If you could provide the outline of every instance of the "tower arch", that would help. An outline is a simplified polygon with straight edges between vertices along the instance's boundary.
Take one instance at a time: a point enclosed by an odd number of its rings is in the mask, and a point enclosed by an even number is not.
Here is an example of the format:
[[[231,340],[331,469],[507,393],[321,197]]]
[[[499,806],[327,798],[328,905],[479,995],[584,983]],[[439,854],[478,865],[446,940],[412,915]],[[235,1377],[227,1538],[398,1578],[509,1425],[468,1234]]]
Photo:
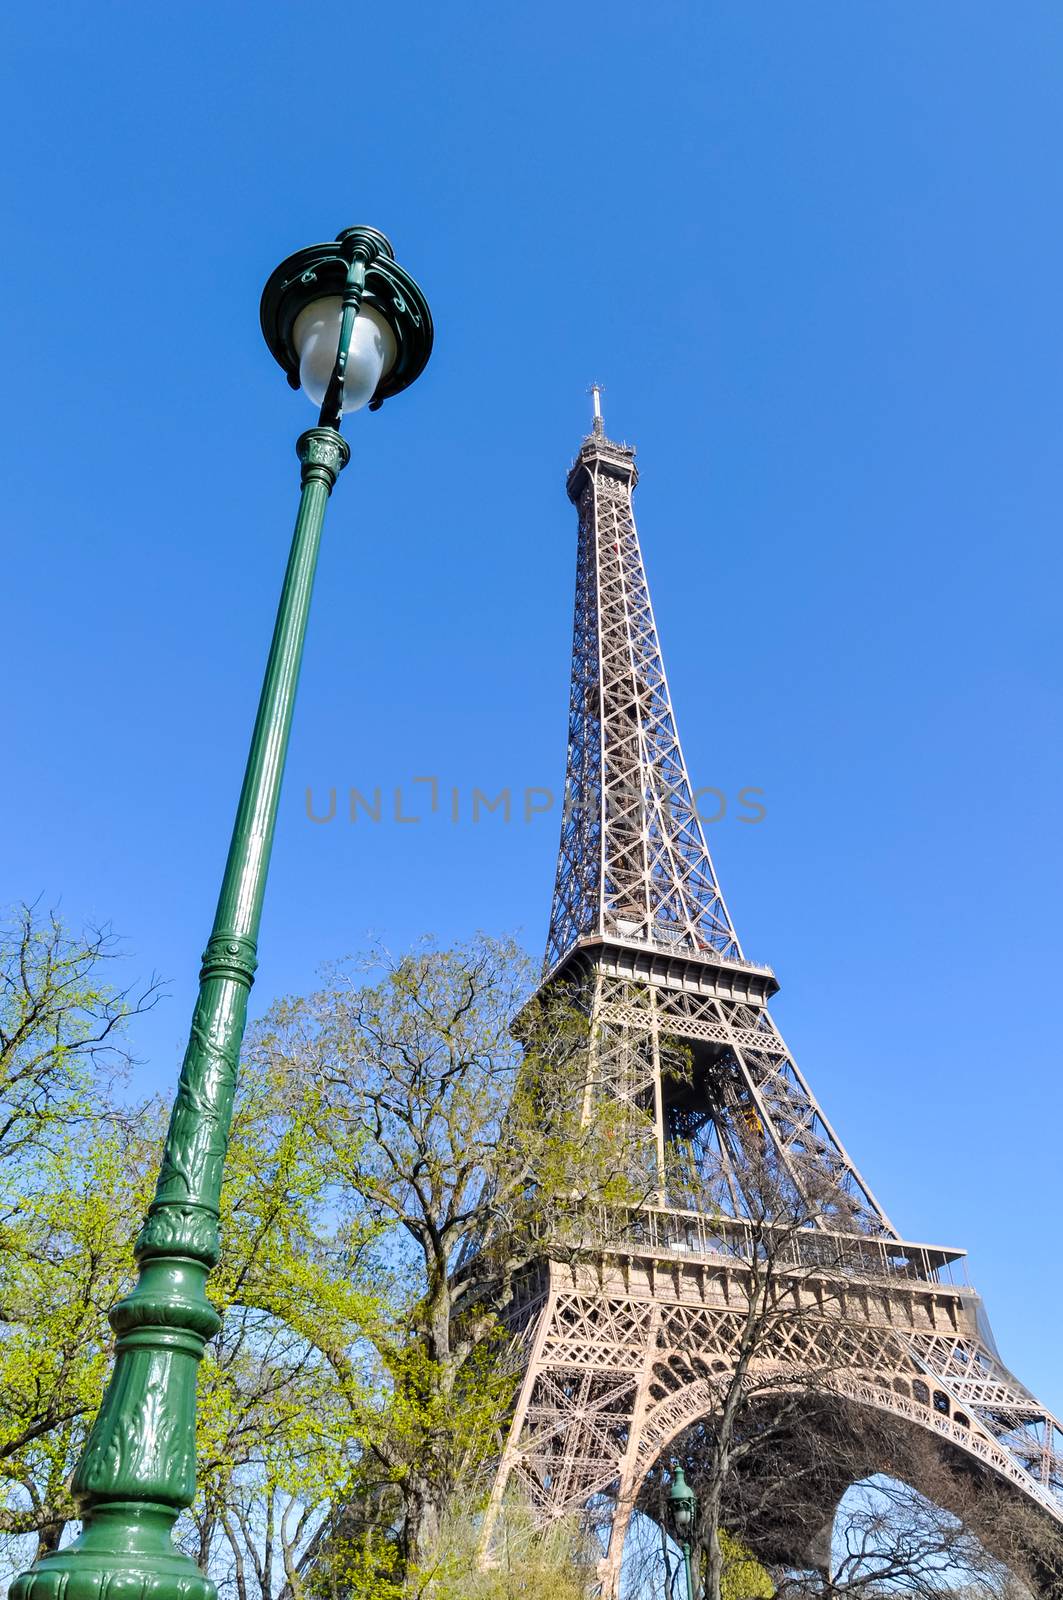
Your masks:
[[[740,1482],[726,1501],[725,1525],[762,1563],[818,1570],[831,1577],[831,1545],[839,1508],[850,1488],[887,1479],[902,1484],[945,1513],[1036,1592],[1057,1596],[1063,1583],[1053,1504],[1014,1464],[991,1436],[946,1418],[934,1403],[914,1407],[885,1386],[842,1377],[817,1387],[769,1370],[751,1374],[751,1382],[758,1385],[758,1404],[769,1414],[780,1401],[791,1404],[789,1437],[768,1439],[778,1459],[768,1482],[787,1479],[786,1515],[773,1506],[768,1513],[756,1494],[746,1499]],[[611,1544],[602,1568],[607,1596],[617,1592],[624,1544],[634,1510],[646,1508],[646,1487],[654,1476],[667,1478],[673,1460],[682,1463],[688,1480],[696,1486],[704,1444],[698,1439],[719,1414],[721,1378],[698,1377],[648,1411],[633,1461],[629,1493],[618,1498]],[[811,1468],[800,1457],[809,1455],[810,1436],[821,1428],[824,1435]],[[778,1465],[791,1454],[794,1480]],[[794,1419],[794,1399],[805,1406]]]

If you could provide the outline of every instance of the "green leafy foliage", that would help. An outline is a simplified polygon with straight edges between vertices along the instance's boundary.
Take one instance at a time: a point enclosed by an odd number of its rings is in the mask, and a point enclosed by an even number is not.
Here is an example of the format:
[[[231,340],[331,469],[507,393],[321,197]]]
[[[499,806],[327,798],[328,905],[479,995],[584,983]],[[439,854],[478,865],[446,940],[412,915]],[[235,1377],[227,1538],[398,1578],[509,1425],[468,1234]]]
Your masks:
[[[86,1146],[70,1132],[50,1128],[48,1142],[36,1148],[22,1147],[17,1172],[6,1171],[0,1267],[0,1310],[4,1319],[0,1346],[0,1471],[6,1491],[2,1519],[6,1532],[37,1532],[43,1546],[54,1544],[71,1509],[66,1481],[98,1404],[111,1353],[106,1310],[130,1286],[132,1245],[138,1219],[148,1198],[148,1174],[154,1152],[141,1127],[116,1117],[110,1128],[98,1128]]]
[[[395,961],[378,950],[365,965],[338,968],[318,994],[276,1006],[252,1042],[251,1057],[272,1082],[313,1089],[321,1154],[333,1172],[341,1227],[376,1226],[376,1281],[387,1292],[362,1327],[378,1367],[381,1405],[359,1467],[354,1504],[331,1536],[347,1562],[356,1526],[378,1543],[384,1528],[392,1530],[403,1571],[412,1575],[434,1557],[457,1485],[469,1484],[498,1442],[515,1379],[499,1358],[506,1346],[504,1314],[517,1277],[561,1209],[634,1197],[622,1123],[604,1114],[585,1126],[579,1060],[587,1045],[587,1017],[577,1005],[525,1003],[533,975],[516,946],[484,938],[445,951],[427,947]]]
[[[586,1038],[583,1021],[529,1019],[523,1046],[534,1068],[516,1091],[517,1123],[506,1128],[523,1053],[509,1030],[529,976],[513,948],[482,941],[449,953],[425,950],[356,982],[348,968],[318,997],[277,1006],[245,1052],[222,1196],[223,1259],[209,1289],[225,1320],[200,1369],[198,1426],[199,1494],[178,1530],[184,1546],[239,1600],[278,1593],[395,1596],[451,1582],[463,1559],[447,1529],[451,1502],[493,1448],[512,1392],[497,1284],[519,1267],[518,1237],[528,1249],[555,1184],[574,1171],[563,1131],[537,1132],[532,1098],[560,1095],[565,1062]],[[16,924],[0,964],[8,979],[3,1023],[12,1160],[0,1169],[4,1208],[0,1218],[0,1470],[4,1484],[0,1534],[14,1538],[12,1569],[58,1541],[73,1512],[67,1484],[97,1407],[113,1349],[106,1313],[133,1283],[132,1244],[151,1192],[165,1120],[162,1106],[123,1099],[114,1071],[122,1063],[121,1026],[138,1004],[100,982],[111,946],[32,919]],[[497,1569],[483,1595],[503,1594]]]
[[[147,1173],[152,1161],[152,1113],[130,1115],[113,1099],[112,1086],[128,1060],[122,1041],[122,1025],[157,998],[154,981],[138,992],[107,982],[121,953],[106,928],[73,934],[55,917],[25,906],[15,910],[0,931],[0,1484],[0,1535],[29,1537],[43,1549],[55,1544],[71,1511],[66,1481],[98,1403],[111,1347],[105,1311],[130,1284],[132,1243],[147,1196]]]
[[[722,1600],[772,1600],[775,1590],[770,1575],[745,1546],[722,1529],[718,1533],[718,1541],[724,1564],[721,1587]]]
[[[0,942],[0,1186],[0,1525],[13,1571],[58,1542],[73,1511],[67,1485],[97,1408],[114,1349],[106,1312],[133,1285],[133,1244],[153,1188],[166,1117],[160,1104],[134,1102],[120,1095],[124,1023],[155,996],[154,985],[135,997],[104,982],[118,949],[107,933],[69,934],[58,921],[24,909],[11,920]],[[314,1097],[285,1095],[251,1063],[243,1075],[223,1199],[224,1262],[211,1281],[211,1293],[226,1317],[201,1369],[199,1426],[200,1492],[182,1537],[204,1564],[222,1567],[272,1596],[335,1496],[343,1494],[380,1405],[358,1359],[363,1326],[379,1317],[383,1299],[364,1283],[358,1256],[374,1230],[336,1223],[334,1176],[320,1158]]]

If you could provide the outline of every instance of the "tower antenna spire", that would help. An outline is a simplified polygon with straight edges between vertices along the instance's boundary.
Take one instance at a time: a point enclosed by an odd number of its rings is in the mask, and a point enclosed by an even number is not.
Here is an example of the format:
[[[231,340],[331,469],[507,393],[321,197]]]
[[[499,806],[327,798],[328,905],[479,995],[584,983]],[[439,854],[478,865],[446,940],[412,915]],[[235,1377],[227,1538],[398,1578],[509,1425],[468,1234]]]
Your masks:
[[[601,396],[604,386],[597,382],[593,382],[588,391],[592,395],[593,413],[593,435],[597,438],[603,437],[603,424],[601,408]]]

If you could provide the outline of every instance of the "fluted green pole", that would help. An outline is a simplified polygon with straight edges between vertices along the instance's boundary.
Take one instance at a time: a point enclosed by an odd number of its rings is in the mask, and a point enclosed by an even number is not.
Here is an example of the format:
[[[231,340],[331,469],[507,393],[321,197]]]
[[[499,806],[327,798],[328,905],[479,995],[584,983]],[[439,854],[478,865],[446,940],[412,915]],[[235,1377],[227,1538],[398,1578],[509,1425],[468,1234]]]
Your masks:
[[[136,1245],[140,1280],[109,1316],[117,1338],[115,1368],[72,1484],[84,1530],[69,1548],[46,1556],[12,1585],[12,1600],[214,1600],[215,1586],[171,1543],[172,1524],[195,1497],[196,1372],[206,1343],[221,1323],[205,1294],[206,1279],[219,1257],[219,1201],[248,997],[255,971],[258,930],[326,502],[350,451],[335,428],[317,427],[302,435],[297,446],[303,475],[300,505],[215,919],[203,961],[190,1035],[168,1131],[156,1193]]]
[[[691,1547],[688,1541],[682,1544],[685,1571],[687,1600],[695,1600],[693,1582],[691,1555]]]

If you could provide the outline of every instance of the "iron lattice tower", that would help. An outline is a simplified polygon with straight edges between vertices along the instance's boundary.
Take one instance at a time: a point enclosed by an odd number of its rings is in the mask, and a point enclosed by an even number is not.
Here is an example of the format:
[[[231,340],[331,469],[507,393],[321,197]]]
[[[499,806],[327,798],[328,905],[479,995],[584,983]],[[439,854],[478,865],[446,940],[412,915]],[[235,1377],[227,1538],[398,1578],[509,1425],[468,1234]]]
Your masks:
[[[516,1486],[546,1520],[592,1507],[611,1529],[601,1571],[603,1596],[617,1595],[624,1534],[647,1472],[710,1414],[742,1320],[739,1257],[748,1213],[738,1153],[754,1131],[793,1190],[817,1195],[813,1220],[793,1240],[796,1296],[816,1301],[818,1262],[830,1264],[831,1293],[775,1337],[775,1364],[817,1361],[841,1397],[930,1435],[1063,1524],[1063,1432],[1055,1419],[1001,1363],[979,1298],[966,1286],[962,1251],[902,1241],[828,1121],[766,1008],[778,985],[771,968],[746,960],[716,876],[678,736],[634,518],[635,452],[605,437],[596,386],[593,431],[584,441],[566,482],[579,519],[565,807],[542,986],[577,985],[590,1018],[587,1107],[604,1097],[623,1108],[654,1178],[652,1203],[598,1217],[589,1250],[545,1249],[513,1312],[521,1384],[497,1470],[487,1520],[488,1538],[508,1486]],[[822,1561],[840,1485],[832,1486],[816,1532],[796,1531],[791,1552],[762,1552],[801,1565]],[[671,1072],[667,1051],[677,1040],[693,1066],[685,1076]],[[711,1200],[697,1178],[710,1168],[718,1176]]]

